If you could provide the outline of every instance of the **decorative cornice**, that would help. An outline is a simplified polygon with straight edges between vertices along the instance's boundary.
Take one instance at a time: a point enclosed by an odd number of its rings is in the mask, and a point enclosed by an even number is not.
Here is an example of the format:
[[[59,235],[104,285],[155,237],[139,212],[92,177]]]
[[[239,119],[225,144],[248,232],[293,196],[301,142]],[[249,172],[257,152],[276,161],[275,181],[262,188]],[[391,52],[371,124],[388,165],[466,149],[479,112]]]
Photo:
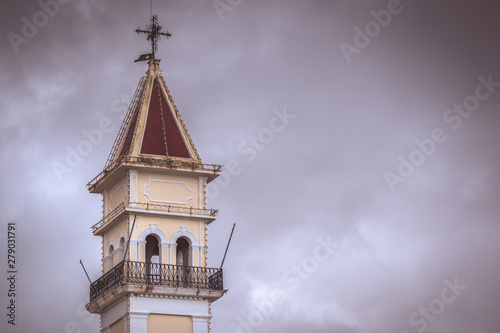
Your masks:
[[[144,195],[148,197],[149,201],[154,202],[173,204],[183,204],[183,205],[187,204],[187,202],[193,198],[193,191],[188,187],[186,182],[171,181],[156,179],[149,179],[149,183],[145,185],[143,191]],[[152,182],[170,184],[179,184],[184,185],[185,189],[191,194],[182,202],[158,200],[153,199],[150,194],[147,193],[146,190],[149,186],[151,186]]]

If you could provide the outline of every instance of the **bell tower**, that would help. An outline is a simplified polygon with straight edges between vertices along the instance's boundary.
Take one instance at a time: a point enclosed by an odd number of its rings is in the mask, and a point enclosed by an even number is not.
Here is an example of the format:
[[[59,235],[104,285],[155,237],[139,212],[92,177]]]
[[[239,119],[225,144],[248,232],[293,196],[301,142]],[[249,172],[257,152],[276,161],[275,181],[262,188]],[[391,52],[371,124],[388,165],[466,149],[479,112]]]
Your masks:
[[[203,164],[192,141],[160,71],[160,61],[150,55],[146,75],[141,78],[129,108],[110,153],[103,171],[87,185],[89,192],[102,194],[102,219],[92,227],[93,234],[102,238],[102,276],[90,285],[90,300],[86,307],[89,312],[101,315],[101,333],[153,333],[160,332],[195,333],[208,332],[211,315],[210,305],[224,295],[222,269],[207,267],[207,226],[216,219],[217,211],[206,207],[206,185],[221,173],[221,165]],[[159,32],[156,19],[152,20],[151,31]]]

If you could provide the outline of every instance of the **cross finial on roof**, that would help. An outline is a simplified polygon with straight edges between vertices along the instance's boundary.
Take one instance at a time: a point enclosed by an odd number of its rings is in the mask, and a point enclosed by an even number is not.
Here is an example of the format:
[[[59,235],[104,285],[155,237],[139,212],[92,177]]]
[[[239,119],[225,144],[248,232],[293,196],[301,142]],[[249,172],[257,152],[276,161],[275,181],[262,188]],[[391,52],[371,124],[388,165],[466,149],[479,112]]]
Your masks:
[[[155,59],[155,53],[158,49],[158,43],[159,39],[163,36],[168,38],[172,36],[168,31],[165,33],[161,32],[162,28],[163,27],[158,24],[158,19],[157,15],[153,15],[151,18],[151,23],[148,27],[147,25],[147,30],[143,30],[138,28],[135,31],[139,34],[143,33],[148,35],[147,36],[147,40],[151,43],[152,54],[152,58]]]

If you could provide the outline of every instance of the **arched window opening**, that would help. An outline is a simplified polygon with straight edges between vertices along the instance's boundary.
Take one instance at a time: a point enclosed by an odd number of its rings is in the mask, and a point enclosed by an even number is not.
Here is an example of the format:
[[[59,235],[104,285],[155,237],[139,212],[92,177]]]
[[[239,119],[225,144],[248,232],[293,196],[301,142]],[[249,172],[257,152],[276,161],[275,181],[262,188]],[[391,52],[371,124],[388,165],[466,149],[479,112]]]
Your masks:
[[[106,256],[105,257],[104,268],[106,272],[112,269],[114,265],[113,264],[113,257],[114,247],[115,246],[111,245],[108,247],[108,251]]]
[[[123,238],[120,238],[117,250],[116,259],[116,263],[118,263],[124,260],[125,241],[125,238],[121,237]]]
[[[157,238],[153,235],[151,234],[146,237],[146,247],[145,245],[146,251],[145,262],[148,263],[159,263],[160,261],[160,253],[159,242]]]
[[[176,264],[182,266],[190,266],[192,265],[191,260],[191,251],[189,242],[184,238],[182,237],[177,239],[176,244]]]
[[[146,267],[146,272],[149,284],[158,284],[160,281],[160,275],[161,271],[159,263],[160,263],[160,244],[158,239],[155,235],[151,234],[145,238],[146,242],[145,248],[146,250],[145,257]]]
[[[177,239],[176,244],[176,279],[179,287],[185,287],[189,286],[192,276],[193,272],[191,267],[191,249],[190,244],[186,238],[182,237]]]

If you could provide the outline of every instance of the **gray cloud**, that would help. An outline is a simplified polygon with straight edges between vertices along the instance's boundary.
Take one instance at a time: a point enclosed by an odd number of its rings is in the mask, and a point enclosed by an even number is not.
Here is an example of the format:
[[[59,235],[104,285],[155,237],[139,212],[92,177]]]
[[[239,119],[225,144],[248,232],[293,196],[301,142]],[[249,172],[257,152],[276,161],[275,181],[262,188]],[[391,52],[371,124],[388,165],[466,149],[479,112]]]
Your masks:
[[[236,333],[238,326],[275,290],[290,291],[292,272],[314,254],[318,237],[330,236],[338,249],[302,279],[287,301],[276,305],[253,332],[415,332],[424,325],[411,325],[408,317],[440,297],[446,281],[457,279],[468,288],[426,327],[425,332],[492,332],[500,325],[496,309],[499,294],[497,260],[498,246],[499,138],[500,89],[494,92],[455,129],[443,117],[446,111],[475,92],[479,75],[500,81],[497,5],[489,2],[423,1],[400,1],[404,9],[347,63],[339,45],[343,42],[354,44],[355,31],[374,19],[370,11],[386,9],[389,1],[243,1],[220,18],[211,2],[167,1],[153,5],[162,25],[175,36],[161,42],[159,55],[166,80],[204,163],[238,162],[242,171],[229,179],[209,205],[220,209],[219,219],[209,227],[209,265],[219,266],[232,222],[238,224],[224,270],[229,293],[213,305],[212,331]],[[1,332],[63,332],[66,325],[76,325],[83,332],[96,332],[99,321],[81,310],[88,294],[88,284],[78,262],[83,258],[92,279],[100,277],[100,240],[92,236],[89,227],[101,218],[100,198],[87,193],[84,185],[102,169],[124,114],[121,108],[145,71],[144,63],[134,64],[132,60],[149,49],[146,41],[132,30],[147,25],[149,10],[146,4],[132,1],[92,0],[65,4],[16,54],[6,34],[21,34],[24,16],[30,20],[42,8],[35,2],[6,2],[2,4],[1,39],[1,166],[4,177],[1,190],[3,231],[8,220],[17,220],[19,270],[18,325],[11,327],[4,318],[0,323]],[[414,141],[429,139],[434,128],[441,128],[447,137],[423,163],[392,192],[383,175],[388,171],[397,173],[400,156],[407,159],[418,147]],[[53,162],[65,163],[68,147],[74,150],[85,137],[83,131],[98,128],[102,118],[108,118],[114,128],[60,181],[53,169]],[[237,148],[268,126],[275,110],[285,109],[296,117],[252,158]],[[3,301],[7,284],[1,280]]]

